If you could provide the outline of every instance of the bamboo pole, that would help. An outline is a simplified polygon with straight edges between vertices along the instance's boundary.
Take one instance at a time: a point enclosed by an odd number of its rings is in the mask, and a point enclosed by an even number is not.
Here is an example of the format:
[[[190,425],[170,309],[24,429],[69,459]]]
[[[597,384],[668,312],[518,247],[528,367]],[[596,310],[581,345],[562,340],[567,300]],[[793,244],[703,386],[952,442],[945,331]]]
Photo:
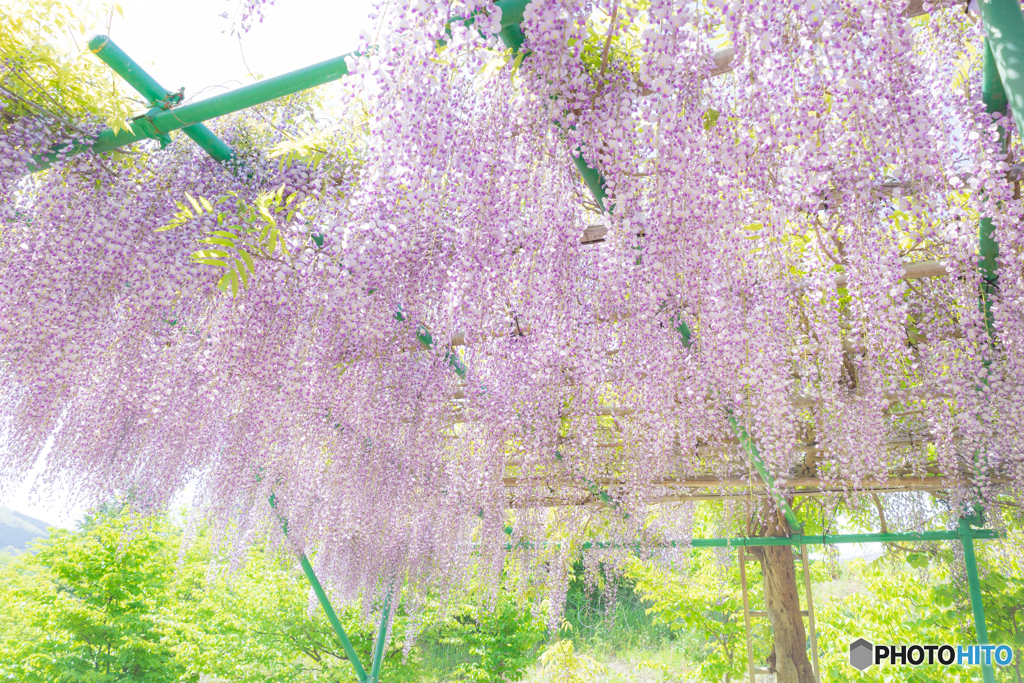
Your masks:
[[[755,683],[753,660],[753,656],[751,626],[751,614],[749,604],[749,598],[748,585],[746,573],[746,566],[745,547],[740,547],[739,552],[739,564],[741,583],[745,633],[749,683]]]
[[[808,627],[813,666],[816,683],[821,683],[818,656],[817,637],[815,629],[814,613],[811,578],[806,546],[801,546],[800,551],[804,573],[806,600],[807,606],[806,615],[808,619]]]

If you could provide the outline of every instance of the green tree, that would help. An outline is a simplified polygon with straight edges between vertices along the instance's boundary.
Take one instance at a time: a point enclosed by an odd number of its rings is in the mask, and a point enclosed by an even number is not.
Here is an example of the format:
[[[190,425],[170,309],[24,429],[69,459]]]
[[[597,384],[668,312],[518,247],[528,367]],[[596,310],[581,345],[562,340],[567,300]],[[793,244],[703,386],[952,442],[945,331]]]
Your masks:
[[[710,550],[693,550],[693,557],[687,569],[680,571],[668,571],[652,564],[634,560],[627,569],[627,576],[636,581],[636,589],[651,606],[648,611],[656,617],[656,622],[664,624],[673,630],[690,632],[702,646],[693,654],[701,680],[729,681],[740,680],[746,675],[747,659],[739,569],[734,554],[729,563],[719,563],[717,552]],[[761,578],[757,563],[749,563],[747,569],[750,609],[760,609],[763,594]],[[751,625],[756,635],[753,641],[755,663],[764,661],[770,649],[770,636],[762,620]]]
[[[2,601],[7,607],[0,643],[0,677],[19,681],[103,683],[134,681],[153,683],[176,681],[185,673],[162,636],[160,612],[167,607],[175,559],[166,524],[159,520],[122,515],[91,518],[80,532],[58,530],[36,546],[38,553],[24,555],[8,565],[2,588]]]
[[[223,568],[224,562],[212,562],[208,541],[201,537],[189,547],[175,586],[175,599],[166,614],[168,637],[174,644],[175,654],[191,675],[205,674],[239,683],[322,681],[356,681],[353,669],[319,604],[309,602],[310,587],[291,556],[254,547],[237,571],[212,573],[210,569]],[[382,679],[390,682],[413,681],[419,658],[417,650],[403,657],[403,642],[408,620],[400,607],[383,660]],[[335,605],[339,618],[362,663],[368,669],[377,625],[364,622],[357,604]]]
[[[490,606],[484,599],[468,600],[457,613],[440,628],[441,642],[461,647],[467,656],[453,671],[455,679],[482,683],[494,683],[520,680],[527,669],[537,658],[535,647],[545,635],[545,623],[528,608],[524,608],[511,596],[502,591]]]

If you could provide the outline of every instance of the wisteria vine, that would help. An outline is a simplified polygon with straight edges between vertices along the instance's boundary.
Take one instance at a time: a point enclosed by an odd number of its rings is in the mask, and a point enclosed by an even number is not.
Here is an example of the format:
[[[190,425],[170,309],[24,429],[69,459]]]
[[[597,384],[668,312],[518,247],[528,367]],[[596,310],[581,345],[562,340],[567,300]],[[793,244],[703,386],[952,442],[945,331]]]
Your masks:
[[[45,454],[47,482],[69,482],[85,501],[130,493],[137,505],[161,508],[192,484],[197,508],[239,546],[287,519],[290,545],[309,552],[340,598],[383,596],[397,576],[416,590],[447,590],[475,562],[497,576],[511,552],[545,570],[556,620],[576,548],[591,538],[652,546],[666,536],[683,540],[693,527],[690,509],[650,517],[651,504],[682,499],[677,483],[700,475],[751,480],[726,416],[735,415],[755,439],[778,485],[812,472],[840,500],[893,473],[945,475],[957,506],[1024,489],[1019,433],[1024,419],[1024,340],[1021,205],[1011,166],[1021,150],[1010,118],[987,115],[980,101],[981,26],[962,6],[934,7],[925,18],[908,19],[899,0],[766,0],[624,3],[535,0],[525,9],[523,51],[507,52],[498,39],[500,10],[480,0],[391,6],[375,44],[356,59],[334,96],[350,106],[339,119],[311,120],[309,97],[297,96],[210,123],[238,154],[240,171],[221,167],[180,135],[163,152],[145,145],[105,160],[71,155],[49,172],[29,175],[32,158],[72,134],[43,115],[5,120],[0,138],[0,359],[4,478],[16,482]],[[994,337],[986,331],[977,258],[979,216],[992,217],[1001,251]],[[606,180],[602,212],[571,163],[577,153]],[[945,277],[904,279],[905,264],[942,261]],[[715,50],[727,43],[736,51],[729,74],[713,78]],[[615,564],[617,551],[601,550],[592,560]]]

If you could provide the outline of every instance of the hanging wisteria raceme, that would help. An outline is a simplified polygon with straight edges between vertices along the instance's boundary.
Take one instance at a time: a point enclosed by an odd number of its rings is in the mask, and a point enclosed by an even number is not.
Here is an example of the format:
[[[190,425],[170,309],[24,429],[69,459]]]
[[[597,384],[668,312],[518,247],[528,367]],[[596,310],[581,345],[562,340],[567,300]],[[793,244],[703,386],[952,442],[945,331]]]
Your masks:
[[[179,135],[165,151],[144,145],[101,166],[89,155],[58,159],[49,173],[25,175],[34,155],[60,141],[51,121],[24,117],[4,124],[0,145],[3,202],[0,269],[0,362],[4,443],[0,463],[10,485],[46,455],[45,481],[70,483],[83,501],[128,494],[138,505],[160,507],[194,483],[196,504],[238,547],[267,531],[309,554],[338,597],[380,598],[397,582],[444,592],[476,561],[496,577],[510,552],[544,570],[556,620],[579,543],[596,538],[624,548],[594,551],[587,566],[614,566],[637,541],[652,552],[666,538],[685,541],[693,526],[690,508],[650,521],[649,505],[686,498],[679,483],[703,476],[754,483],[730,417],[753,436],[777,485],[812,476],[839,500],[897,472],[942,474],[957,506],[1024,482],[1020,445],[1024,284],[1021,279],[1021,208],[999,140],[1013,122],[986,114],[971,56],[981,48],[981,27],[962,7],[934,8],[928,21],[906,19],[902,2],[761,0],[701,5],[655,0],[643,12],[629,4],[533,0],[524,12],[524,51],[513,55],[497,40],[501,12],[488,2],[416,3],[392,8],[334,96],[352,105],[341,118],[310,132],[309,98],[298,96],[211,123],[240,159],[240,171],[221,167]],[[1001,247],[994,343],[979,304],[978,221],[990,215]],[[579,155],[606,180],[603,210],[575,171]],[[905,280],[905,263],[942,260],[948,276]],[[713,78],[715,49],[728,42],[736,50],[730,74]]]

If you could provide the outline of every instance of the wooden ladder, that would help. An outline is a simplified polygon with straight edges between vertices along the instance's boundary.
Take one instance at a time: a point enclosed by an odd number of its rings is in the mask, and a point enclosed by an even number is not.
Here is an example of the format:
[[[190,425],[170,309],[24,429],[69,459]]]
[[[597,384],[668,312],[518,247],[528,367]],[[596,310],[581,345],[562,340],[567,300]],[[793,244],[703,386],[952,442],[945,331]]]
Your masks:
[[[752,646],[751,617],[767,618],[767,611],[759,610],[750,610],[748,587],[745,567],[747,561],[758,561],[755,557],[746,553],[745,549],[742,545],[739,549],[740,574],[742,591],[748,670],[750,683],[755,683],[755,675],[769,675],[769,669],[754,667]],[[807,609],[800,611],[801,615],[807,617],[814,676],[817,683],[821,683],[818,660],[811,581],[806,546],[801,545],[800,549],[805,582],[805,590]]]

